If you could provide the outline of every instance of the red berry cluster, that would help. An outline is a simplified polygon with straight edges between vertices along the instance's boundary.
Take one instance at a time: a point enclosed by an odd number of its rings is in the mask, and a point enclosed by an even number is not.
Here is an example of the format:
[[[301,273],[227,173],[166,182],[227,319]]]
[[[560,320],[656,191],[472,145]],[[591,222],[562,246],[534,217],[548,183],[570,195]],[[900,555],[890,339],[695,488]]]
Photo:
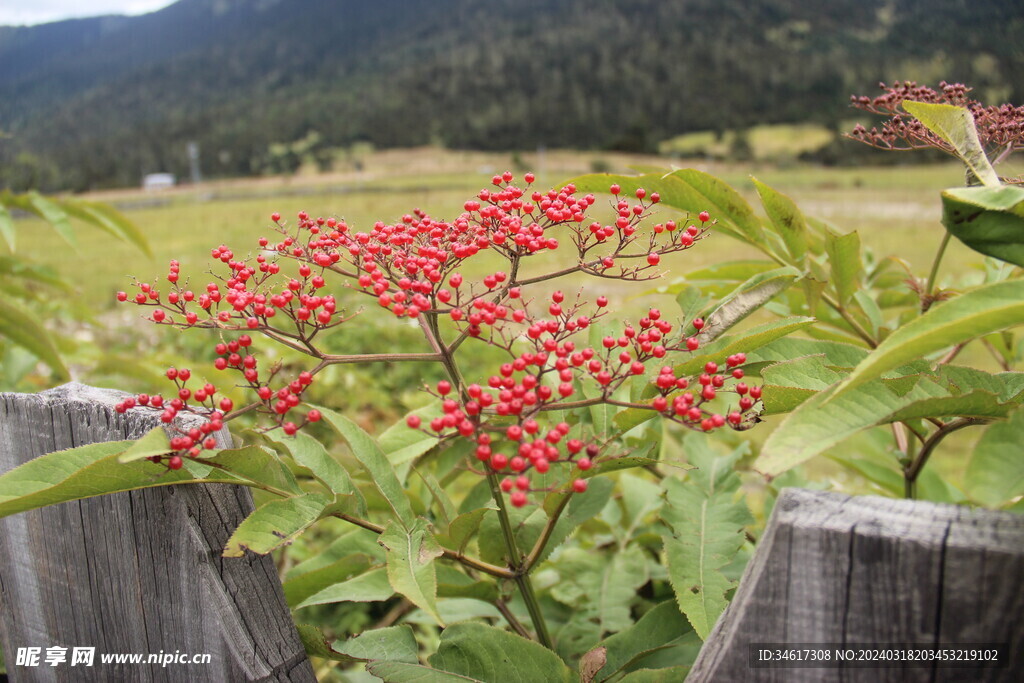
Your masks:
[[[689,428],[706,432],[724,426],[743,430],[755,422],[760,389],[743,384],[742,353],[722,359],[727,372],[710,362],[699,377],[678,376],[669,364],[650,379],[655,398],[636,403],[618,400],[616,392],[627,382],[648,374],[647,363],[697,351],[703,321],[673,325],[656,308],[590,346],[574,339],[607,314],[608,297],[598,295],[593,302],[555,290],[542,303],[525,297],[526,287],[577,272],[621,281],[654,279],[663,256],[690,248],[706,236],[712,217],[701,211],[695,224],[667,221],[646,229],[641,226],[660,197],[638,188],[634,200],[623,199],[620,186],[612,186],[614,219],[609,225],[586,219],[595,196],[578,196],[572,184],[544,193],[529,189],[535,178],[528,172],[521,187],[508,171],[463,206],[463,212],[452,221],[437,220],[417,209],[394,224],[378,222],[368,231],[357,231],[338,218],[313,218],[303,211],[292,228],[276,213],[271,216],[280,238],[259,238],[257,252],[241,259],[223,244],[210,252],[226,269],[197,294],[181,281],[179,263],[172,260],[166,277],[169,291],[163,296],[156,283],[136,282],[136,293],[118,292],[118,300],[152,308],[150,319],[158,324],[219,329],[222,337],[215,345],[214,369],[238,374],[241,386],[255,393],[254,402],[234,412],[229,399],[216,401],[212,384],[191,391],[188,370],[167,372],[179,391],[172,401],[141,395],[121,403],[119,411],[139,406],[162,409],[164,422],[171,424],[180,410],[206,415],[203,426],[177,433],[167,465],[173,469],[217,444],[211,435],[227,420],[244,411],[265,412],[287,435],[322,417],[316,409],[292,419],[316,373],[334,363],[358,362],[360,356],[331,356],[317,348],[317,335],[345,321],[335,297],[326,290],[329,278],[339,277],[397,317],[417,319],[436,355],[454,364],[454,353],[464,339],[477,339],[507,352],[508,360],[478,383],[456,386],[444,380],[431,390],[441,400],[441,413],[427,423],[411,415],[406,424],[440,438],[471,438],[478,466],[485,474],[506,476],[499,484],[514,506],[524,505],[534,486],[529,477],[561,466],[576,493],[587,490],[584,473],[601,460],[617,456],[598,435],[562,420],[564,411],[601,403],[654,411]],[[280,383],[280,364],[264,369],[253,352],[251,330],[319,360],[316,368]],[[573,244],[575,266],[529,279],[519,275],[522,260],[559,247]],[[473,281],[458,271],[463,262],[486,251],[504,257],[510,266]],[[738,404],[716,412],[711,405],[723,392],[738,395]],[[437,319],[443,316],[458,337],[446,343]]]

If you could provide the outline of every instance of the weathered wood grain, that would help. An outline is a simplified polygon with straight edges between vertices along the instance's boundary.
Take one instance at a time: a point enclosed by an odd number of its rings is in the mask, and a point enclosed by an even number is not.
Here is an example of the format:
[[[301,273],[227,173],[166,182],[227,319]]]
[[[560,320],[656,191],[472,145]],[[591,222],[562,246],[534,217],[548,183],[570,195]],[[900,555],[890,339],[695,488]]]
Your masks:
[[[248,488],[225,485],[182,485],[116,494],[58,505],[0,519],[0,635],[11,681],[233,681],[314,681],[313,672],[284,600],[279,579],[270,557],[221,558],[221,550],[234,529],[254,507]],[[121,416],[111,409],[125,394],[72,384],[36,395],[0,394],[0,473],[40,455],[90,443],[136,438],[158,424],[154,412],[135,410]],[[91,668],[66,664],[31,668],[14,666],[17,647],[96,647],[95,665]],[[100,665],[100,653],[177,653],[210,653],[211,664],[144,664]]]
[[[795,683],[806,681],[880,682],[931,681],[1020,681],[1024,670],[1024,516],[924,502],[787,489],[781,493],[765,533],[727,611],[716,624],[687,680],[697,682],[740,681]],[[937,644],[958,645],[999,641],[1009,645],[1009,663],[1005,668],[979,669],[928,667],[858,668],[750,668],[747,651],[750,643]]]

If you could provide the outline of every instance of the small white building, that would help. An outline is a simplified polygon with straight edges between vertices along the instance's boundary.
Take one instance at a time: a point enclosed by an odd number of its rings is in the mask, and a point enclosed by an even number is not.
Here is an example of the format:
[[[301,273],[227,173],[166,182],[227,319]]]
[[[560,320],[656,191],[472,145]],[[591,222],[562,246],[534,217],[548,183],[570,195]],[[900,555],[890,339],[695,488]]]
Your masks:
[[[175,175],[170,173],[152,173],[144,176],[142,186],[145,191],[160,191],[174,187],[176,183]]]

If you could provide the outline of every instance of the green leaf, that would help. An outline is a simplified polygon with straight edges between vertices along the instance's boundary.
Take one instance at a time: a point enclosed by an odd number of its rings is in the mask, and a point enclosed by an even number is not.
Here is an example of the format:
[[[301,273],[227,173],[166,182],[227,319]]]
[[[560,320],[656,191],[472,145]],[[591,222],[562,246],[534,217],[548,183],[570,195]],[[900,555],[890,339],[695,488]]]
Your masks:
[[[339,652],[329,645],[319,626],[306,624],[296,624],[297,631],[308,655],[325,659],[346,663],[352,663],[358,660]]]
[[[471,680],[532,683],[541,681],[570,683],[575,681],[574,674],[555,653],[539,644],[497,628],[473,622],[464,622],[450,626],[442,633],[438,651],[428,659],[430,665],[435,669],[467,677]]]
[[[916,102],[907,100],[902,103],[903,108],[939,137],[952,146],[956,153],[983,185],[995,187],[1001,185],[998,176],[988,159],[979,139],[973,115],[967,108],[944,104]]]
[[[59,202],[59,206],[68,214],[92,225],[123,241],[133,244],[148,257],[152,258],[153,255],[147,240],[141,230],[114,208],[104,204],[80,200],[64,199]]]
[[[853,295],[860,287],[861,264],[860,239],[856,231],[841,235],[827,231],[825,244],[831,270],[831,281],[835,287],[840,305],[845,306]]]
[[[982,286],[953,299],[934,306],[926,313],[896,330],[868,355],[840,385],[830,399],[835,400],[852,389],[876,378],[886,371],[950,346],[1024,322],[1024,280],[1011,280]]]
[[[333,585],[313,595],[294,606],[294,610],[314,605],[344,602],[377,602],[386,600],[394,596],[394,591],[389,581],[385,568],[381,567],[359,575],[353,578]]]
[[[1024,459],[1021,452],[1021,445],[1024,441],[1024,408],[1015,411],[1007,421],[993,424],[985,430],[974,451],[968,464],[964,480],[966,491],[971,500],[990,507],[1001,506],[1024,494]]]
[[[735,584],[723,574],[723,569],[733,561],[745,541],[744,527],[754,521],[743,499],[735,502],[734,497],[740,482],[733,469],[733,465],[743,451],[738,449],[726,457],[715,457],[711,449],[689,448],[689,461],[698,467],[688,473],[686,483],[676,479],[665,479],[666,503],[662,510],[662,517],[672,527],[673,535],[663,537],[670,580],[680,609],[686,616],[701,639],[706,639],[712,627],[727,605],[725,595]]]
[[[631,544],[607,556],[587,549],[569,547],[562,552],[555,566],[561,578],[551,589],[551,597],[575,610],[571,620],[577,623],[568,643],[564,631],[559,640],[560,647],[578,651],[601,639],[607,634],[617,632],[632,626],[631,607],[636,598],[636,590],[648,581],[647,561],[643,551],[639,546]]]
[[[287,602],[291,607],[299,604],[316,594],[335,584],[347,581],[367,571],[375,560],[364,554],[358,553],[340,559],[326,566],[306,572],[286,581],[282,585]]]
[[[381,434],[378,440],[381,449],[394,467],[401,482],[407,482],[409,472],[415,460],[438,445],[438,438],[419,429],[409,428],[404,418],[390,427]],[[421,417],[427,424],[433,416],[441,415],[440,402],[436,401],[409,414]]]
[[[24,348],[36,356],[54,371],[62,382],[70,379],[70,374],[63,362],[49,333],[37,322],[36,318],[23,311],[8,301],[0,299],[0,337],[5,337],[15,344]]]
[[[363,660],[378,660],[416,664],[419,662],[418,653],[418,645],[412,627],[406,624],[370,630],[346,641],[336,641],[333,646],[340,652],[351,657]]]
[[[218,451],[210,457],[200,462],[206,462],[216,467],[222,468],[239,479],[261,485],[269,486],[279,491],[298,494],[303,493],[289,470],[273,450],[259,446],[246,446],[238,449],[227,449]]]
[[[30,191],[26,196],[31,211],[50,224],[61,237],[72,247],[77,248],[77,241],[68,216],[57,204],[34,191]]]
[[[462,552],[470,539],[477,531],[485,514],[490,510],[495,510],[494,506],[483,506],[455,517],[448,526],[447,534],[443,535],[440,540],[448,547]]]
[[[761,372],[764,380],[763,400],[767,414],[774,414],[789,412],[817,393],[828,389],[842,378],[839,374],[824,365],[824,356],[798,357],[791,361],[771,365]]]
[[[1024,188],[1017,186],[973,187],[949,189],[942,192],[943,212],[943,224],[950,232],[968,247],[980,253],[1020,266],[1024,267]]]
[[[835,385],[806,400],[795,410],[771,433],[754,465],[755,469],[769,476],[775,476],[823,452],[859,431],[884,422],[887,416],[929,394],[919,387],[900,397],[881,382],[874,382],[837,395]],[[933,382],[927,383],[935,389],[931,395],[940,395],[944,392]]]
[[[355,496],[358,501],[357,507],[365,512],[365,502],[344,467],[328,453],[323,445],[310,435],[300,432],[292,437],[283,437],[270,440],[286,448],[297,464],[305,468],[330,491],[336,495]]]
[[[710,342],[748,316],[762,307],[775,296],[789,287],[800,277],[800,272],[791,265],[756,274],[738,287],[707,317],[705,326],[697,338],[703,343]]]
[[[740,352],[749,353],[790,334],[810,326],[816,321],[813,317],[794,316],[778,320],[774,320],[754,327],[743,333],[728,336],[698,349],[698,353],[674,368],[677,376],[699,373],[707,362],[713,360],[723,364],[728,356]]]
[[[754,178],[752,178],[765,210],[776,232],[781,236],[794,263],[799,264],[803,262],[808,246],[807,226],[805,218],[791,199]]]
[[[829,341],[786,337],[767,344],[747,354],[747,366],[765,362],[779,362],[793,360],[801,357],[819,355],[823,356],[823,364],[833,368],[851,368],[863,360],[869,354],[866,349],[851,344]]]
[[[705,296],[700,288],[692,285],[686,285],[681,287],[676,295],[676,301],[679,306],[682,315],[681,319],[686,323],[690,322],[710,303],[710,298]]]
[[[765,241],[763,227],[750,206],[739,193],[719,178],[695,169],[683,169],[675,171],[672,175],[684,181],[701,194],[708,201],[703,205],[711,213],[713,218],[725,221],[736,227],[737,231],[749,242],[756,245],[763,245]]]
[[[119,461],[119,456],[132,445],[131,441],[94,444],[40,456],[0,476],[0,517],[59,503],[123,491],[184,483],[244,483],[229,475],[212,472],[205,478],[196,478],[184,468],[174,472],[163,466],[145,460],[126,464]]]
[[[634,625],[615,634],[602,641],[598,646],[606,649],[605,665],[597,672],[596,681],[605,681],[645,655],[671,645],[691,629],[673,600],[669,600],[661,603],[650,610]]]
[[[260,555],[264,555],[292,542],[316,521],[332,499],[327,495],[311,493],[278,500],[272,500],[260,506],[239,525],[229,539],[223,552],[223,557],[244,557],[246,549]]]
[[[323,417],[348,443],[354,455],[369,474],[375,486],[387,501],[400,524],[408,530],[415,516],[407,495],[392,466],[378,444],[364,430],[347,418],[326,408],[320,408]]]
[[[436,604],[437,584],[435,559],[443,554],[442,549],[429,529],[426,520],[418,519],[410,529],[400,528],[393,524],[389,524],[381,535],[380,542],[388,551],[386,557],[388,578],[395,591],[403,595],[416,605],[433,616],[443,626]]]
[[[400,662],[374,661],[366,665],[366,670],[374,676],[388,683],[488,683],[480,679],[441,671],[425,665]]]
[[[125,463],[144,459],[153,456],[163,455],[171,452],[168,436],[163,426],[157,426],[152,429],[121,454],[120,461]]]
[[[13,254],[16,249],[16,236],[15,227],[12,216],[4,205],[0,202],[0,233],[7,244],[10,252]]]

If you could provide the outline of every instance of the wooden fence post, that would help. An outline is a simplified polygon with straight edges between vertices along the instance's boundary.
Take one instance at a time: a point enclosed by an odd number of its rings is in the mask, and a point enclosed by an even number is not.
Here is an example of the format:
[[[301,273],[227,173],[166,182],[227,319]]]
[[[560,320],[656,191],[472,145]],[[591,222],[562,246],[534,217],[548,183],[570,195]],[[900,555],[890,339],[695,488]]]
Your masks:
[[[785,488],[779,497],[767,528],[729,606],[712,631],[691,672],[687,682],[747,681],[788,683],[806,681],[880,682],[931,681],[1020,681],[1024,665],[1024,516],[951,505]],[[759,643],[818,643],[845,644],[856,651],[856,644],[947,644],[952,647],[988,643],[1006,644],[1004,667],[980,669],[898,665],[892,668],[752,668],[751,645]]]
[[[210,484],[163,487],[80,500],[0,519],[0,636],[11,681],[179,681],[220,683],[239,681],[315,681],[312,669],[285,602],[278,575],[270,557],[250,555],[240,559],[223,559],[220,552],[232,532],[254,507],[246,487]],[[0,394],[0,473],[45,453],[100,442],[137,438],[159,423],[153,411],[114,412],[113,407],[126,394],[72,383],[37,395]],[[101,654],[210,654],[209,664],[100,664]],[[16,651],[28,647],[41,648],[38,667],[16,666]],[[70,666],[74,647],[96,647],[93,666]],[[66,647],[67,662],[49,667],[44,660],[49,647]]]

